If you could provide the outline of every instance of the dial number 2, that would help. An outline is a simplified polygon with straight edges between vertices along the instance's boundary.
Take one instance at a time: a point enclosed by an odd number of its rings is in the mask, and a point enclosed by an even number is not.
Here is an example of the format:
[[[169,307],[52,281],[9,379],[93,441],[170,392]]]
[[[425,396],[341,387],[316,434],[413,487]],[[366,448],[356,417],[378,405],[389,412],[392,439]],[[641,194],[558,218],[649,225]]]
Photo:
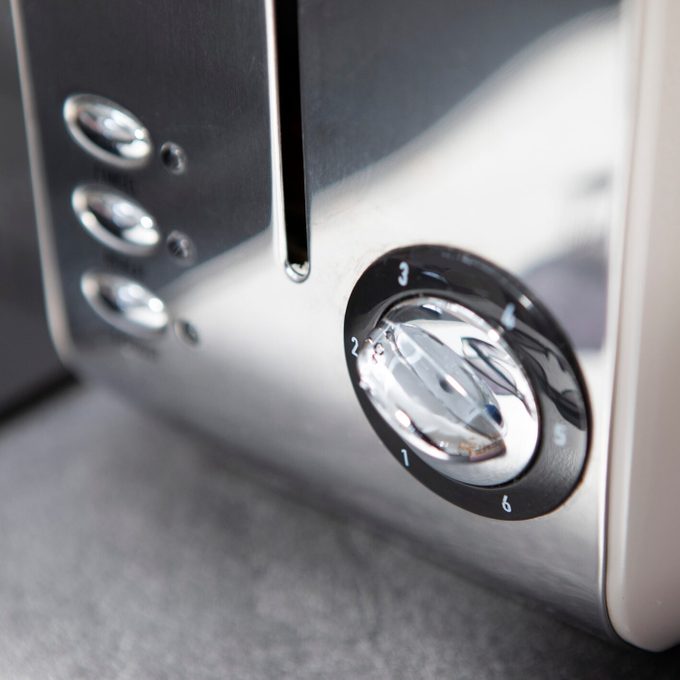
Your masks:
[[[352,347],[351,348],[351,352],[352,356],[357,357],[358,357],[358,349],[359,343],[357,338],[353,336],[351,338]]]

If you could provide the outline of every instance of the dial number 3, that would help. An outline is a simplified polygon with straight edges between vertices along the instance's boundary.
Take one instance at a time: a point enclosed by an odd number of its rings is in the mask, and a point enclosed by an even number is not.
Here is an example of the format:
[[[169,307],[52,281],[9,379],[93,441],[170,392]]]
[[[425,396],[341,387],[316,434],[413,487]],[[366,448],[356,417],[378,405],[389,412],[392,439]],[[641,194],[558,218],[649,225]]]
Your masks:
[[[408,263],[404,261],[402,261],[399,266],[400,274],[398,278],[398,282],[403,288],[408,284],[410,269]]]

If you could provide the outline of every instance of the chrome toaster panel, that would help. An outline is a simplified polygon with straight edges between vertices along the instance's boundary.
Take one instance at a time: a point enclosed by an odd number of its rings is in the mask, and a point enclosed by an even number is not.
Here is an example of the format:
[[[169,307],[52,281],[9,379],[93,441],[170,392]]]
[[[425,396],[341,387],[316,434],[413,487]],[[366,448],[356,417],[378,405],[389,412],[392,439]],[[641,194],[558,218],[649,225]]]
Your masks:
[[[515,3],[436,0],[375,2],[302,0],[299,5],[300,78],[311,270],[302,284],[292,281],[282,263],[283,222],[276,108],[269,76],[273,63],[270,3],[222,2],[68,3],[14,0],[15,19],[20,38],[22,71],[53,333],[63,357],[82,374],[223,439],[255,464],[294,473],[317,496],[365,513],[426,545],[457,568],[516,592],[538,598],[593,630],[609,631],[603,600],[605,481],[613,369],[620,241],[619,225],[625,132],[626,20],[617,3],[595,0]],[[396,465],[370,427],[354,395],[345,364],[342,325],[350,291],[369,263],[393,248],[418,244],[437,244],[463,249],[489,260],[520,278],[560,321],[573,344],[587,384],[592,412],[591,448],[584,478],[565,504],[545,517],[510,523],[475,516],[432,494]],[[106,248],[82,228],[72,210],[71,192],[82,183],[106,184],[129,196],[152,214],[164,238],[179,230],[196,250],[188,267],[162,246],[147,258],[130,258]],[[152,161],[129,172],[103,163],[76,146],[62,122],[63,102],[74,93],[96,93],[138,116],[156,145]],[[137,280],[162,300],[173,323],[151,341],[123,334],[97,316],[81,293],[81,276],[93,268]],[[185,152],[186,171],[177,174],[164,167],[160,147],[171,141]]]

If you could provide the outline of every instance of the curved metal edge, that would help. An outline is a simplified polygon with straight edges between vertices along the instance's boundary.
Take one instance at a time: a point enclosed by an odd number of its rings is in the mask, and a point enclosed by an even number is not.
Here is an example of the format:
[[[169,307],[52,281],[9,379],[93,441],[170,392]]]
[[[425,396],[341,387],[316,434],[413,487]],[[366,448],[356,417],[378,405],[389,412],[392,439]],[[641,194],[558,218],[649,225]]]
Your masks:
[[[39,249],[48,322],[51,337],[59,358],[66,366],[73,366],[76,362],[74,345],[68,326],[64,296],[57,263],[55,242],[42,157],[42,145],[36,111],[28,48],[25,37],[21,0],[10,0],[16,47],[29,160],[34,207],[39,237]]]
[[[676,227],[680,209],[677,197],[678,170],[675,153],[680,143],[677,120],[680,103],[680,81],[677,76],[680,52],[673,30],[678,26],[680,6],[668,0],[661,0],[657,3],[635,3],[635,51],[637,59],[634,93],[636,101],[630,157],[629,199],[626,215],[626,247],[624,252],[618,357],[615,383],[609,472],[605,575],[606,607],[614,631],[629,643],[656,652],[680,642],[680,551],[675,537],[680,513],[680,495],[676,489],[680,471],[676,430],[677,372],[669,358],[676,355],[680,329],[676,298],[680,241]]]

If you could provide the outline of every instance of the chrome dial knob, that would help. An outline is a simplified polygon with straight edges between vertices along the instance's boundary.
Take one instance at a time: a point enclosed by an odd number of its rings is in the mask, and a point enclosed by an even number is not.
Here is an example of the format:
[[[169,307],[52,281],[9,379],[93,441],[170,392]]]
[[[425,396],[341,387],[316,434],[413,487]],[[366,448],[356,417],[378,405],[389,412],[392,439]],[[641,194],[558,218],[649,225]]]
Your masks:
[[[442,474],[457,481],[479,486],[495,486],[515,479],[530,463],[538,443],[540,427],[536,398],[526,374],[503,337],[502,329],[493,327],[475,313],[463,306],[439,297],[421,295],[401,301],[388,309],[362,344],[356,360],[361,386],[378,412],[398,435],[426,462]]]

